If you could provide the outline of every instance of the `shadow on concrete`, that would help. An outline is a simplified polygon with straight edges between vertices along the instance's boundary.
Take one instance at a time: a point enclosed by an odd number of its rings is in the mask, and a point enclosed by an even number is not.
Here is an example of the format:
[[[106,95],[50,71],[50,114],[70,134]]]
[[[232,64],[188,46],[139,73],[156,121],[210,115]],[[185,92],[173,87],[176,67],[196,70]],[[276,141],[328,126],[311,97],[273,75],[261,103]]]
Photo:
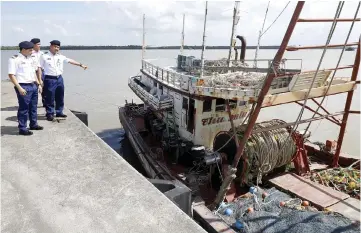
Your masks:
[[[10,106],[12,107],[7,107],[1,108],[1,111],[18,111],[18,106]]]
[[[12,116],[5,118],[5,120],[10,121],[18,122],[16,121],[18,121],[17,116]]]
[[[17,116],[12,116],[5,118],[5,120],[11,121],[18,122]],[[38,115],[37,119],[40,120],[47,120],[46,116],[42,115]]]
[[[107,129],[96,134],[123,158],[133,167],[144,176],[146,177],[146,174],[143,168],[130,143],[125,134],[124,130],[122,128],[119,128],[115,129]]]
[[[47,120],[46,116],[44,115],[38,115],[37,119],[40,120]]]
[[[19,130],[17,126],[1,126],[1,136],[6,135],[19,135]]]

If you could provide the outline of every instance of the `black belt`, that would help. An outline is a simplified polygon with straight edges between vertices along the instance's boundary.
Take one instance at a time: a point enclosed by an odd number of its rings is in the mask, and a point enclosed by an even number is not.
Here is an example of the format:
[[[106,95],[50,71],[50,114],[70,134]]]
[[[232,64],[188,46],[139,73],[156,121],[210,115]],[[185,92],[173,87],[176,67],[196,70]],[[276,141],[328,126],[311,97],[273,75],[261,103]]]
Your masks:
[[[54,79],[58,79],[61,75],[56,76],[46,75],[45,74],[44,78]]]
[[[33,82],[29,83],[19,83],[19,85],[32,85],[36,84],[36,82]]]

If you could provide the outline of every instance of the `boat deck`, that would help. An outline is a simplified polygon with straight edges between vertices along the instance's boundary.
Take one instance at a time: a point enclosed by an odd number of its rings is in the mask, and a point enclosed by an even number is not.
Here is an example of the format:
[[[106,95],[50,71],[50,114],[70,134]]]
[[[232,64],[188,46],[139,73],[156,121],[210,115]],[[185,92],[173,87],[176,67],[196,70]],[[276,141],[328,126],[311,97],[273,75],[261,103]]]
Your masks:
[[[1,191],[2,231],[7,232],[101,232],[183,232],[206,232],[121,157],[87,127],[74,115],[70,111],[64,110],[69,119],[59,122],[49,122],[44,120],[44,109],[39,107],[39,124],[44,126],[44,130],[27,137],[18,135],[16,112],[17,112],[17,101],[13,85],[9,82],[3,81],[1,85],[2,90],[1,109],[1,131],[2,146],[1,177],[2,187]]]
[[[313,205],[317,207],[322,209],[327,208],[333,211],[340,213],[349,218],[355,220],[360,221],[360,201],[354,198],[352,198],[347,194],[338,191],[333,189],[311,181],[292,173],[286,173],[286,174],[279,176],[269,180],[270,183],[281,189],[292,193],[297,196],[303,200],[307,200]]]

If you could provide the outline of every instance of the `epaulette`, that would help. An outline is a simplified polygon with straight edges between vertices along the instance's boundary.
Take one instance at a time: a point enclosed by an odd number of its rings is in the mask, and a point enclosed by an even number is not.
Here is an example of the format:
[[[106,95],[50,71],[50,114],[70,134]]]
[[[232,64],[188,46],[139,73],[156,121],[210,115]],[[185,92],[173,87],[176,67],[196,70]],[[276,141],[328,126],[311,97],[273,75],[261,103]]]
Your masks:
[[[43,53],[46,54],[48,54],[48,52]]]
[[[18,55],[13,55],[14,56],[10,57],[14,59],[18,57]]]

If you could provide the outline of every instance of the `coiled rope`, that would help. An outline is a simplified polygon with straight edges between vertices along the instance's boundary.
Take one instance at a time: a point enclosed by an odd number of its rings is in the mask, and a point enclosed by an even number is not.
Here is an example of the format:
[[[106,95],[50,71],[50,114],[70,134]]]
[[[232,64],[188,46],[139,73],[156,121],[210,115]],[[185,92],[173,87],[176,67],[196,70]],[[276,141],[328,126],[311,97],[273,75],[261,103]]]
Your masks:
[[[245,152],[247,156],[247,171],[245,172],[248,182],[252,182],[253,178],[257,178],[257,186],[261,181],[262,176],[276,168],[283,166],[291,162],[296,151],[296,145],[293,140],[289,140],[290,134],[286,128],[280,128],[278,129],[252,134],[250,138],[249,138],[245,147]],[[280,125],[285,123],[284,121],[276,119],[259,123],[254,126],[254,130]],[[243,125],[237,128],[237,134],[239,138],[242,138],[246,127]]]

